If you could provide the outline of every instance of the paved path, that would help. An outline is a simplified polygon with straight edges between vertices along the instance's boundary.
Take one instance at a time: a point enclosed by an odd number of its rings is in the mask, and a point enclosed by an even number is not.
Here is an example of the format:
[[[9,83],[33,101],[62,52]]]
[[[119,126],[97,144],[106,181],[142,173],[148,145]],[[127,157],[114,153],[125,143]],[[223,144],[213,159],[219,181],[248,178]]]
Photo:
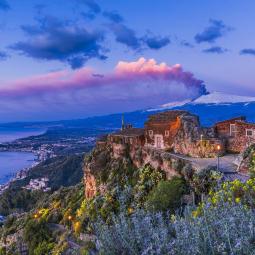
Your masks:
[[[195,158],[182,155],[179,154],[169,153],[171,156],[185,160],[189,161],[193,165],[195,169],[200,170],[204,169],[210,166],[217,166],[217,158]],[[229,154],[231,155],[226,155],[222,157],[220,157],[220,171],[222,171],[224,173],[236,173],[237,171],[238,166],[235,163],[238,157],[239,156],[235,155]]]
[[[222,157],[220,157],[220,168],[219,170],[224,174],[224,178],[227,180],[231,180],[238,179],[242,181],[246,181],[249,177],[247,175],[241,174],[237,172],[238,166],[237,162],[238,160],[238,155],[229,154]],[[172,157],[178,158],[189,161],[195,169],[199,171],[200,170],[204,169],[210,166],[216,166],[217,168],[217,158],[195,158],[182,155],[179,154],[169,153]]]

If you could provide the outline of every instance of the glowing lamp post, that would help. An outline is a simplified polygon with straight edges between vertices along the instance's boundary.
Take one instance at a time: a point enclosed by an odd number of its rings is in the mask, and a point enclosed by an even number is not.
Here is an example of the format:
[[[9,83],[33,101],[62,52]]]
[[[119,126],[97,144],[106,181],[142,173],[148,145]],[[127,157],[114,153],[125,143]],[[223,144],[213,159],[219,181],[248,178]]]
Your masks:
[[[217,147],[216,148],[218,153],[217,154],[217,171],[221,170],[220,169],[220,157],[221,145],[217,145]]]

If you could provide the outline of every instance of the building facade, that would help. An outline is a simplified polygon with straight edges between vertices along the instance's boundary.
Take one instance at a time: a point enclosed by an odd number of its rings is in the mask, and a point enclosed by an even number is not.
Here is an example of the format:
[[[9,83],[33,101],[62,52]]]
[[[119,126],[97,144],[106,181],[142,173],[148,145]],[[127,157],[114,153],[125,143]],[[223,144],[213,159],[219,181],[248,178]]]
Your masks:
[[[134,128],[130,125],[127,125],[119,131],[116,132],[109,135],[108,136],[107,140],[112,143],[125,145],[129,144],[130,145],[144,146],[145,141],[144,134],[144,129],[142,128]]]
[[[149,145],[159,149],[166,149],[171,148],[172,145],[177,134],[181,127],[181,122],[180,117],[187,114],[187,112],[183,111],[167,111],[169,112],[158,113],[160,114],[151,115],[148,120],[145,124],[145,140],[146,145]]]
[[[214,157],[225,152],[240,153],[246,149],[250,145],[255,143],[255,124],[247,122],[245,117],[240,117],[216,123],[212,128],[205,128],[200,125],[199,117],[186,111],[178,110],[173,110],[171,111],[161,112],[150,116],[144,126],[144,128],[134,128],[130,125],[125,125],[122,121],[122,128],[118,131],[109,135],[106,142],[114,143],[120,151],[124,150],[125,144],[134,147],[145,146],[163,150],[167,150],[174,153],[197,157],[205,158]]]
[[[200,124],[199,117],[186,111],[176,110],[155,114],[150,116],[148,120],[145,124],[145,145],[159,149],[168,150],[176,153],[193,156],[194,157],[215,157],[219,153],[224,153],[224,143],[221,139],[217,139],[213,128],[203,128]]]
[[[229,152],[235,153],[239,153],[243,151],[252,144],[254,144],[255,142],[255,124],[253,123],[249,123],[246,121],[246,117],[242,116],[240,117],[239,117],[224,121],[216,123],[214,127],[215,129],[216,135],[220,138],[225,140],[226,142],[226,150]]]

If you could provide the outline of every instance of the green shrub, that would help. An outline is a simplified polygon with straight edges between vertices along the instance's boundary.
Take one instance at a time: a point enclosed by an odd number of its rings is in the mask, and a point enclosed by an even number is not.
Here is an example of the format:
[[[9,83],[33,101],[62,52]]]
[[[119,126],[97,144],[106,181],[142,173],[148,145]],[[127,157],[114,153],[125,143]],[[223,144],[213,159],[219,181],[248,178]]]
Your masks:
[[[36,253],[34,253],[37,249],[37,253],[36,254],[43,254],[44,253],[39,253],[43,250],[51,248],[45,244],[49,244],[53,241],[51,232],[48,227],[46,222],[43,220],[36,220],[30,219],[26,224],[24,231],[24,238],[29,247],[29,254],[34,254]]]
[[[51,252],[54,246],[54,243],[48,243],[44,241],[42,242],[38,245],[34,251],[34,255],[41,255],[52,254],[49,252]]]
[[[169,210],[171,213],[175,213],[173,212],[180,207],[181,203],[181,198],[184,193],[186,189],[186,187],[185,182],[180,178],[176,177],[169,181],[160,181],[156,187],[152,190],[148,197],[147,204],[146,202],[146,206],[149,210],[158,211],[165,211]]]

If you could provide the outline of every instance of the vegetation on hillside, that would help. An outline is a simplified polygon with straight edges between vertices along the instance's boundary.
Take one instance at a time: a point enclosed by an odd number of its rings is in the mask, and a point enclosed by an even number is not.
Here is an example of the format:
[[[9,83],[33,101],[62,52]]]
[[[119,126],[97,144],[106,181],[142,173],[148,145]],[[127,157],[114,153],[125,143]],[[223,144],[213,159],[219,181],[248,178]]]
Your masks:
[[[251,179],[244,184],[239,181],[220,183],[221,176],[213,167],[194,174],[188,167],[180,170],[180,176],[167,180],[166,173],[159,169],[155,169],[149,164],[136,170],[128,159],[123,160],[109,159],[106,151],[97,155],[98,162],[94,162],[94,172],[99,189],[95,197],[88,199],[84,197],[84,188],[82,182],[74,186],[57,188],[58,184],[51,187],[56,187],[56,191],[47,193],[22,193],[14,199],[15,194],[5,195],[5,206],[10,209],[6,212],[17,212],[28,211],[24,213],[11,215],[0,230],[0,240],[4,241],[11,237],[16,238],[6,251],[0,249],[0,254],[11,255],[17,254],[20,242],[28,245],[29,254],[35,255],[88,254],[115,255],[123,254],[128,255],[139,254],[143,255],[162,254],[187,254],[194,255],[207,254],[211,255],[226,254],[252,254],[255,247],[255,235],[253,229],[255,225],[254,217],[255,179]],[[61,180],[68,185],[78,179],[75,173],[68,172],[63,166],[68,166],[73,169],[79,168],[73,160],[60,161],[64,164],[55,164],[49,160],[45,166],[40,168],[41,173],[54,173],[53,179],[56,184]],[[92,163],[93,154],[85,159]],[[32,207],[27,199],[32,199],[35,203]],[[20,209],[18,205],[28,205]],[[63,180],[65,173],[70,174]],[[100,165],[107,165],[103,170]],[[34,177],[38,173],[31,173]],[[205,196],[204,200],[198,199]]]
[[[83,162],[83,155],[73,155],[71,156],[63,156],[49,159],[43,162],[29,170],[28,175],[25,179],[16,181],[12,183],[8,189],[0,196],[0,215],[6,215],[17,212],[19,213],[28,211],[36,207],[37,202],[44,198],[46,194],[40,191],[30,191],[22,188],[27,185],[31,179],[34,179],[44,177],[48,177],[50,181],[49,186],[53,191],[58,189],[63,186],[65,187],[72,186],[78,184],[82,180],[83,174],[82,166]]]

